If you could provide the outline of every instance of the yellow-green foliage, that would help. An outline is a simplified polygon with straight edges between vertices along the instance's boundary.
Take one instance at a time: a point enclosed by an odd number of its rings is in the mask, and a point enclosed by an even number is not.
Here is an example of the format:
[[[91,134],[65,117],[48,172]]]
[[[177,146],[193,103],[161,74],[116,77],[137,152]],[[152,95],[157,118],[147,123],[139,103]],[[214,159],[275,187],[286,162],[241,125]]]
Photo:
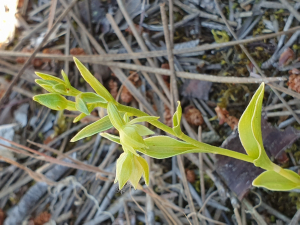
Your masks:
[[[106,138],[121,145],[124,152],[120,156],[116,164],[116,175],[115,182],[119,182],[120,190],[129,181],[137,189],[139,181],[143,175],[146,184],[149,185],[149,168],[146,160],[141,157],[138,153],[139,152],[154,158],[161,159],[168,158],[179,154],[204,152],[224,155],[246,161],[251,163],[266,170],[253,181],[253,185],[267,188],[271,190],[288,190],[299,188],[300,182],[300,176],[292,171],[284,169],[271,162],[264,149],[262,141],[261,128],[261,113],[264,90],[264,83],[262,83],[254,95],[240,120],[238,127],[241,141],[248,155],[213,146],[197,141],[184,134],[181,129],[180,125],[182,114],[182,110],[179,101],[177,109],[173,117],[173,129],[158,121],[158,117],[151,116],[137,109],[119,104],[106,89],[88,70],[78,59],[74,58],[75,63],[85,81],[93,88],[96,93],[89,92],[84,93],[72,87],[66,74],[62,72],[63,80],[53,76],[40,73],[35,73],[41,78],[35,82],[51,93],[34,96],[34,100],[54,110],[62,110],[79,111],[81,114],[73,120],[76,122],[88,115],[94,108],[99,107],[106,108],[108,115],[89,125],[84,128],[72,138],[72,142],[89,137],[95,134],[99,133]],[[147,122],[167,133],[176,137],[181,140],[174,139],[168,136],[156,136],[146,137],[155,133],[139,123]],[[229,41],[226,32],[220,32],[214,33],[216,41]],[[107,133],[101,133],[113,127],[119,131],[119,136],[115,136]],[[73,97],[74,101],[67,100],[63,95]],[[216,35],[222,35],[221,39]]]

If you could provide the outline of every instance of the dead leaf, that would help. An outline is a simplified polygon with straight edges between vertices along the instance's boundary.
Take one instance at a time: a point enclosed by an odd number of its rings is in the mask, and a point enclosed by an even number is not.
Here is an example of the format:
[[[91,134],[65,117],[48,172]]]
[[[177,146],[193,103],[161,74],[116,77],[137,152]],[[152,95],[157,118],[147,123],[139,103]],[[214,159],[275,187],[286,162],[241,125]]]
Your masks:
[[[225,123],[227,123],[231,128],[233,130],[237,128],[239,119],[236,118],[236,117],[229,115],[229,112],[224,108],[222,108],[218,106],[215,109],[215,110],[217,114],[217,116],[219,120],[219,124],[221,125]]]
[[[279,59],[278,65],[279,67],[288,65],[289,63],[295,59],[295,54],[293,50],[289,48],[287,48],[281,55]]]
[[[225,123],[226,122],[226,118],[229,116],[229,112],[224,108],[222,108],[218,106],[215,109],[215,111],[219,120],[219,125],[221,125]]]
[[[164,118],[164,122],[167,126],[172,127],[173,124],[171,111],[165,104],[164,107],[165,109],[163,114]]]
[[[290,74],[288,83],[287,84],[289,88],[299,93],[300,93],[300,71],[298,69],[294,68],[295,69],[290,70],[289,73]]]
[[[186,169],[186,176],[187,180],[191,183],[194,183],[196,179],[196,176],[194,170]]]
[[[252,182],[263,170],[257,167],[250,163],[228,157],[220,155],[216,155],[216,159],[217,157],[216,171],[222,178],[229,188],[238,195],[239,199],[242,199],[248,192],[252,186]],[[262,132],[263,142],[267,153],[269,157],[274,158],[280,163],[284,163],[288,161],[288,158],[285,152],[285,150],[295,142],[300,136],[300,132],[291,127],[288,128],[283,131],[280,130],[271,125],[267,122],[267,118],[263,116],[262,121]],[[246,153],[241,143],[239,137],[238,132],[236,129],[223,143],[221,147],[245,154]]]
[[[46,223],[50,220],[51,216],[51,214],[47,212],[43,212],[37,216],[33,221],[34,221],[34,225],[42,225]]]
[[[187,80],[184,84],[181,90],[181,94],[186,97],[196,98],[199,99],[208,100],[209,94],[211,87],[212,83],[207,81],[195,80]]]
[[[43,50],[43,54],[51,54],[60,55],[64,55],[61,50],[57,49],[54,49],[46,48]],[[47,61],[48,63],[51,62],[51,59],[47,58],[45,58],[41,60],[46,63]]]
[[[44,64],[43,63],[42,59],[40,59],[36,58],[32,60],[31,64],[36,68],[40,67]],[[22,64],[26,62],[24,61],[26,61],[28,57],[17,57],[16,62]],[[33,53],[34,51],[34,49],[26,47],[24,47],[21,52],[26,53]]]
[[[5,213],[1,208],[0,210],[0,225],[3,225],[5,218]]]
[[[116,98],[118,94],[118,85],[117,81],[114,80],[116,79],[110,79],[108,83],[108,87],[111,95],[116,99]]]
[[[83,50],[85,49],[79,48],[73,48],[71,49],[70,50],[70,54],[73,55],[86,55],[85,51]]]
[[[194,126],[198,126],[202,125],[204,121],[202,115],[200,111],[193,106],[189,105],[191,106],[185,107],[184,111],[184,115],[186,119],[189,124]]]
[[[120,96],[122,101],[125,103],[130,103],[133,99],[133,97],[129,90],[128,90],[126,86],[123,86],[122,93],[121,91],[121,96]],[[133,71],[130,71],[130,76],[128,78],[129,82],[130,80],[131,82],[135,87],[139,87],[141,85],[141,81],[137,72]]]

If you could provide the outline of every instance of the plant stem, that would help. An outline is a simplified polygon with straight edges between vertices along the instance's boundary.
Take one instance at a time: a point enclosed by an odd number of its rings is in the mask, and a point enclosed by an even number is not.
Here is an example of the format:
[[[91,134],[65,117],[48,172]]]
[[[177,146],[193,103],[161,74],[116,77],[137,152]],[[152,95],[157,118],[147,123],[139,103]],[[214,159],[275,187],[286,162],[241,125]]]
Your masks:
[[[233,151],[221,148],[197,141],[183,133],[179,134],[181,135],[176,135],[176,134],[173,130],[173,129],[157,120],[155,121],[151,121],[150,123],[165,132],[177,137],[178,138],[197,147],[202,150],[201,151],[201,152],[206,151],[210,153],[218,154],[223,155],[241,160],[248,162],[253,163],[254,159],[249,156],[248,155]],[[149,116],[148,114],[141,111],[137,109],[119,104],[115,106],[121,111],[122,111],[130,113],[136,116]]]
[[[300,183],[300,179],[296,176],[292,174],[289,170],[286,170],[275,164],[273,164],[273,171],[276,172],[282,176],[286,178],[295,183],[299,183],[298,184]]]

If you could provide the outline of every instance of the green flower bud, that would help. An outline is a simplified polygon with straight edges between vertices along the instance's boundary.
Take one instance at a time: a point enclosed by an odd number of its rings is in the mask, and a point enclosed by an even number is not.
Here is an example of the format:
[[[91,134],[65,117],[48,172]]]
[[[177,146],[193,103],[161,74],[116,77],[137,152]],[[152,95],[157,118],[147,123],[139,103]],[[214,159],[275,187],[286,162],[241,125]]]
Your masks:
[[[119,189],[122,189],[127,182],[129,181],[133,186],[136,189],[138,185],[139,181],[143,174],[145,182],[148,186],[149,184],[149,169],[147,161],[140,156],[135,155],[130,152],[123,152],[117,161],[116,168],[116,174],[115,183],[119,181]]]

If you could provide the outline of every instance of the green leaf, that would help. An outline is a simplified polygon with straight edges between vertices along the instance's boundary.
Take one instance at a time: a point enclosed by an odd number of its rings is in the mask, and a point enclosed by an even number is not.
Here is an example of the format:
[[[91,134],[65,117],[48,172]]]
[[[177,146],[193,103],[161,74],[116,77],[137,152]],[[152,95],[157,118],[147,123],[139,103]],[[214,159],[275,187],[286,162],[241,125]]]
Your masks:
[[[120,131],[124,126],[125,124],[125,122],[121,116],[118,110],[117,109],[117,108],[113,103],[109,102],[107,106],[107,110],[108,114],[109,117],[111,122],[116,129]]]
[[[264,83],[262,83],[252,98],[248,106],[244,112],[239,122],[238,126],[239,134],[241,142],[247,153],[251,157],[255,159],[253,163],[257,166],[267,170],[273,170],[273,165],[266,153],[263,144],[261,132],[261,116],[262,104],[264,92]]]
[[[57,93],[53,88],[54,85],[58,84],[60,84],[55,81],[49,81],[38,79],[36,79],[35,82],[39,85],[46,90],[51,93]]]
[[[135,125],[126,125],[132,127],[133,127],[140,136],[143,136],[155,134],[155,133],[146,127],[142,125],[138,124],[133,124]]]
[[[116,102],[115,101],[115,100],[105,87],[93,76],[90,72],[78,59],[74,57],[74,61],[77,67],[85,81],[90,84],[90,85],[95,91],[99,96],[101,96],[108,101]]]
[[[126,124],[129,123],[130,119],[130,117],[128,113],[126,113],[123,115],[123,119]]]
[[[82,113],[80,114],[76,117],[74,118],[73,123],[75,123],[79,121],[88,115],[85,115],[87,114]]]
[[[35,79],[35,82],[40,85],[47,85],[52,86],[58,84],[59,84],[59,83],[55,81],[51,81],[39,79]]]
[[[84,128],[74,136],[71,140],[71,142],[74,142],[83,138],[85,138],[93,135],[104,131],[109,129],[113,127],[110,121],[108,116],[106,116],[89,125]]]
[[[80,96],[83,101],[87,103],[107,103],[107,101],[103,98],[97,94],[92,92],[84,92],[86,93],[81,93]]]
[[[120,132],[120,136],[121,144],[125,146],[129,146],[135,149],[140,148],[145,148],[147,147],[143,139],[133,127],[127,126],[123,126],[125,127],[118,132]]]
[[[140,163],[140,161],[136,158],[142,158],[138,155],[133,155],[133,169],[130,177],[129,180],[133,187],[136,189],[142,176],[144,173],[144,168]]]
[[[120,139],[120,137],[107,133],[100,133],[101,136],[107,138],[109,140],[118,144],[121,144]]]
[[[54,76],[38,72],[35,72],[36,75],[45,80],[50,81],[55,81],[62,84],[66,83],[62,80]]]
[[[78,111],[77,110],[75,106],[75,102],[74,102],[67,100],[67,105],[66,110],[74,111]]]
[[[180,102],[178,100],[178,104],[177,109],[173,116],[173,131],[178,135],[180,135],[182,133],[180,125],[182,114],[182,110]]]
[[[97,104],[92,103],[88,103],[87,106],[89,113],[90,114],[93,110],[96,106],[97,108]],[[82,113],[76,117],[73,121],[73,123],[75,123],[82,119],[86,116],[88,115],[84,113]],[[74,106],[75,108],[75,103]]]
[[[118,159],[116,165],[116,175],[115,184],[118,180],[119,184],[119,189],[122,189],[127,182],[131,176],[132,172],[134,171],[133,156],[131,153],[122,153],[120,157]]]
[[[61,73],[65,82],[66,87],[70,89],[72,87],[68,78],[68,77],[62,69]]]
[[[85,102],[79,97],[81,96],[76,96],[76,99],[75,106],[77,110],[87,115],[90,115],[90,113]]]
[[[146,160],[140,156],[139,157],[135,157],[135,161],[136,160],[139,162],[142,167],[144,171],[144,179],[147,186],[149,185],[149,168],[148,164]]]
[[[282,176],[274,171],[265,171],[256,178],[252,183],[252,185],[258,187],[262,187],[266,188],[270,190],[277,191],[287,191],[298,188],[300,187],[299,184],[295,183],[288,179],[283,176]],[[290,170],[285,170],[293,176],[298,176],[299,178],[299,175],[294,172]]]
[[[128,124],[132,124],[131,125],[136,123],[145,122],[151,122],[159,119],[159,117],[151,116],[141,116],[143,117],[138,117],[130,121]]]
[[[49,93],[47,94],[43,94],[34,96],[33,99],[35,101],[51,109],[56,110],[62,110],[67,108],[68,104],[68,100],[59,94],[55,93]]]
[[[58,85],[54,85],[53,88],[56,92],[61,94],[64,95],[68,95],[68,94],[65,84],[56,84]]]
[[[167,136],[153,136],[155,137],[151,137],[144,139],[145,143],[146,144],[148,148],[146,149],[137,149],[137,151],[141,152],[144,154],[154,158],[161,159],[167,158],[181,154],[190,153],[192,153],[209,152],[204,150],[198,149],[193,145],[172,138]]]
[[[122,144],[121,142],[122,147],[124,151],[124,152],[131,153],[137,156],[139,156],[137,152],[136,152],[132,146],[126,145],[122,145]]]

